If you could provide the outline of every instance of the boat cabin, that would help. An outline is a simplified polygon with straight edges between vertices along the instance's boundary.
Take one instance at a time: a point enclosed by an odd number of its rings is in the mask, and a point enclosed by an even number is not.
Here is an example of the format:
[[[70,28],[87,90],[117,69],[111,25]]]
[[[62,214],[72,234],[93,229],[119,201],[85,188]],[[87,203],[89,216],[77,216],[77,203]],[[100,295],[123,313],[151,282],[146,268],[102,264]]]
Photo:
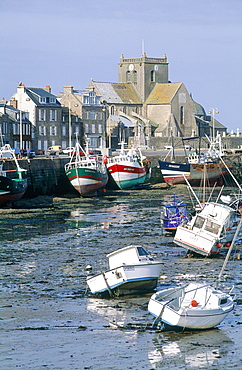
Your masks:
[[[193,220],[192,228],[195,232],[196,229],[210,232],[214,234],[218,234],[222,231],[222,227],[231,227],[233,223],[237,222],[236,217],[236,211],[230,207],[221,204],[209,203],[204,208],[201,213],[200,211]]]
[[[109,265],[110,269],[113,269],[123,265],[130,265],[141,264],[139,263],[146,262],[154,260],[153,259],[146,251],[142,246],[136,245],[132,245],[128,246],[113,252],[107,255],[109,259]]]

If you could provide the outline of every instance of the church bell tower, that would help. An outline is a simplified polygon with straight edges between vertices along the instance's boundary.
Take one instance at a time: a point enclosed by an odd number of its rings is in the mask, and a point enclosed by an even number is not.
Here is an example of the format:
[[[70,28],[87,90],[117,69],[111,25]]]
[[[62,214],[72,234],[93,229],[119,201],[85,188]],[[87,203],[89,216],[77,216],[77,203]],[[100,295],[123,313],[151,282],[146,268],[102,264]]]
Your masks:
[[[156,83],[168,83],[168,67],[167,58],[165,54],[162,58],[148,58],[144,52],[141,58],[125,58],[121,54],[120,61],[118,68],[118,83],[132,83],[141,99],[143,104],[147,98],[154,87]]]

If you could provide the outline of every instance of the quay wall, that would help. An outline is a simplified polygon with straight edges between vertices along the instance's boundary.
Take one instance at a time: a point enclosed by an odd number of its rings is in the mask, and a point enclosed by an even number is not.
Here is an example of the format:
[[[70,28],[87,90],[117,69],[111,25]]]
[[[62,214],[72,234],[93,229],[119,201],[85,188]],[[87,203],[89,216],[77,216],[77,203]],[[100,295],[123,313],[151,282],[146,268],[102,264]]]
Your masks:
[[[28,188],[25,197],[29,198],[41,195],[51,195],[60,196],[69,193],[73,193],[78,195],[78,192],[74,189],[65,175],[64,166],[69,161],[69,157],[54,157],[48,158],[42,157],[38,157],[31,159],[20,159],[18,160],[21,167],[27,170]],[[158,160],[165,157],[158,152],[154,151],[147,153],[143,153],[150,160],[152,169],[151,176],[149,182],[152,184],[164,182],[160,170],[158,167]],[[230,163],[230,168],[239,183],[242,183],[242,155],[234,155],[226,156]],[[12,169],[12,162],[6,162],[5,169]],[[185,158],[184,156],[176,156],[177,160],[184,162]],[[168,157],[167,160],[171,160]]]

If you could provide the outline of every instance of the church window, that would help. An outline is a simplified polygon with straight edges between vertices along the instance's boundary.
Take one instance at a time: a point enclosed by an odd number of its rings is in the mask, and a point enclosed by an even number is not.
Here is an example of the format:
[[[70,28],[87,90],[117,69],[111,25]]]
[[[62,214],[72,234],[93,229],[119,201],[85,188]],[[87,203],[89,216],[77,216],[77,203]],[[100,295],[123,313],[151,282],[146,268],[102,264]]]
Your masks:
[[[184,124],[184,108],[182,105],[180,108],[180,125]]]
[[[114,106],[111,106],[111,113],[110,111],[111,115],[114,115]]]
[[[133,82],[136,83],[137,83],[137,72],[135,69],[133,72]]]
[[[151,82],[154,82],[155,80],[155,72],[152,70],[150,74],[150,78]]]
[[[127,71],[126,74],[126,82],[130,82],[131,78],[130,80],[130,71]]]

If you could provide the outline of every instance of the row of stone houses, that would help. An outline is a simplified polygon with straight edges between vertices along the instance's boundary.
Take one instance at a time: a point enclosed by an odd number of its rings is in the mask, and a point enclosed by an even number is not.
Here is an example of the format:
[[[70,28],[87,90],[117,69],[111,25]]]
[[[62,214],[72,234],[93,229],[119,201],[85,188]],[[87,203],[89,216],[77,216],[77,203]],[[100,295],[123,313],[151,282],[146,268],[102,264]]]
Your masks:
[[[91,80],[89,86],[84,90],[76,90],[71,86],[65,86],[62,92],[57,95],[52,94],[49,86],[42,88],[30,88],[19,82],[16,93],[14,93],[9,102],[5,101],[0,101],[0,129],[5,141],[18,148],[32,148],[38,153],[44,151],[50,146],[59,145],[64,149],[69,146],[74,146],[76,135],[82,140],[88,138],[90,148],[117,148],[121,140],[141,146],[150,147],[153,138],[166,138],[171,136],[183,138],[185,137],[221,135],[226,134],[226,128],[215,119],[208,115],[200,104],[195,102],[182,82],[173,83],[168,80],[168,64],[166,55],[161,58],[148,58],[145,53],[139,58],[125,58],[122,54],[118,67],[118,83],[100,82]]]

